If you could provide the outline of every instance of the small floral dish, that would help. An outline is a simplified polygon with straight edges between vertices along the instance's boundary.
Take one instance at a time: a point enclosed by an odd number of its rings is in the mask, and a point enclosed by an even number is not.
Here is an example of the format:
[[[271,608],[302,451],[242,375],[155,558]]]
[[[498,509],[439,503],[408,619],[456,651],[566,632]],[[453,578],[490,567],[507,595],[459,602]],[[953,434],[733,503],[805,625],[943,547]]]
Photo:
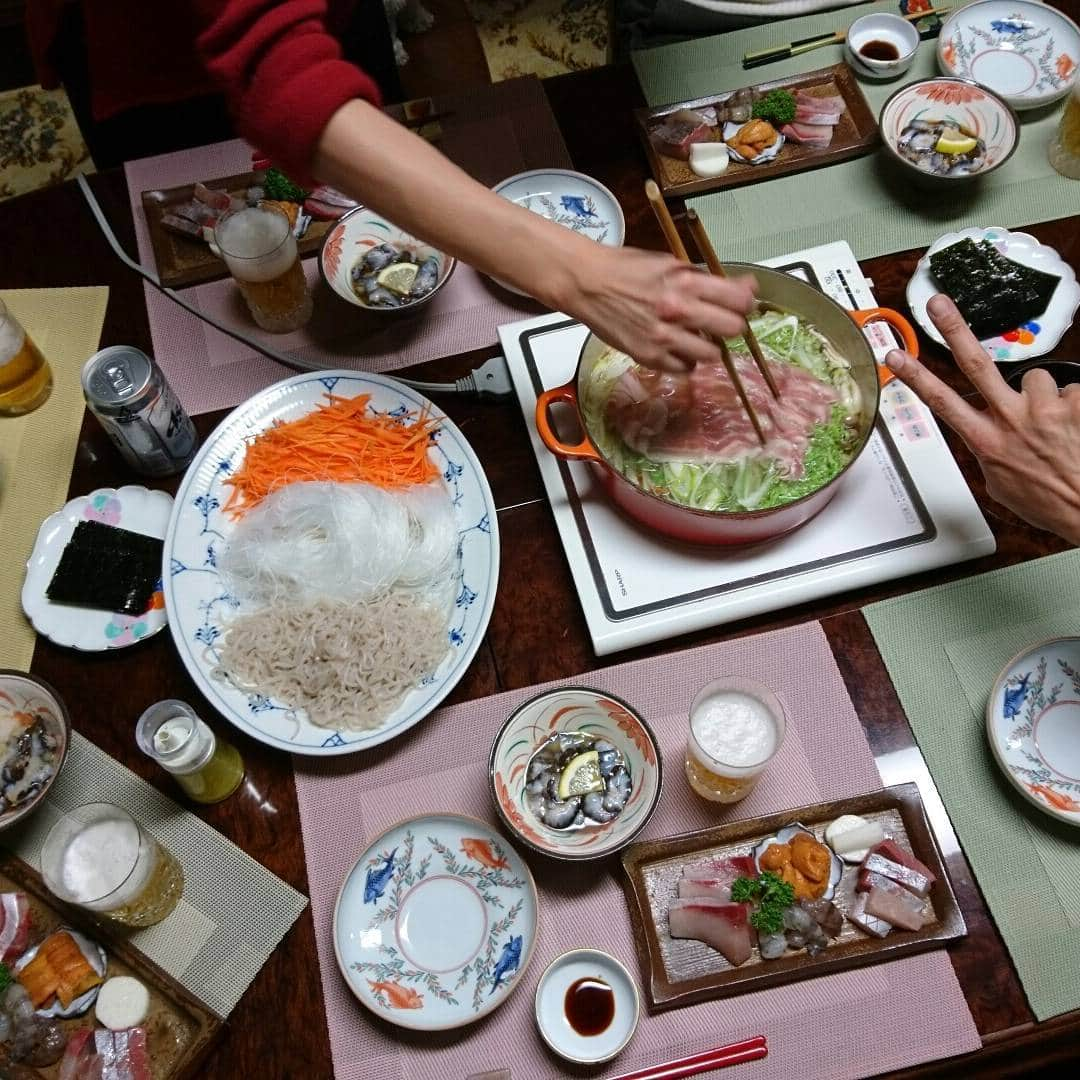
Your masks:
[[[580,1064],[591,1065],[609,1061],[626,1048],[635,1033],[640,1013],[639,995],[634,980],[625,966],[608,953],[592,949],[575,949],[558,956],[545,970],[538,983],[535,995],[535,1015],[539,1033],[546,1044],[564,1059]]]
[[[435,1031],[460,1027],[493,1012],[517,988],[532,956],[537,933],[537,894],[531,873],[519,855],[490,826],[475,818],[450,814],[420,816],[393,826],[367,848],[343,882],[334,910],[333,937],[337,963],[349,987],[361,1003],[383,1019],[412,1030]]]
[[[994,91],[1018,111],[1050,105],[1067,94],[1076,77],[1080,56],[1080,27],[1064,14],[1049,5],[1021,0],[982,0],[955,11],[944,23],[938,40],[937,53],[939,66],[944,74],[972,80]]]
[[[12,732],[4,720],[12,714],[24,722],[28,716],[35,723],[40,722],[50,741],[56,747],[50,775],[44,780],[36,794],[26,798],[24,793],[19,796],[24,800],[9,809],[9,799],[3,796],[5,784],[0,781],[0,833],[27,817],[41,804],[62,769],[70,741],[71,723],[66,707],[53,688],[43,681],[25,672],[5,669],[0,671],[0,728],[7,730],[0,731],[0,762],[3,762]]]
[[[362,310],[391,315],[399,315],[414,311],[430,302],[449,279],[456,265],[454,258],[418,240],[371,209],[361,206],[346,213],[326,235],[319,253],[319,268],[325,282],[339,297]],[[425,259],[434,258],[438,264],[434,285],[422,295],[414,299],[399,297],[397,306],[390,307],[364,303],[353,288],[353,272],[367,254],[387,243],[399,252],[411,252],[417,264],[423,265]]]
[[[608,188],[585,174],[563,169],[541,169],[516,174],[500,182],[492,189],[499,195],[571,230],[607,246],[621,247],[625,239],[625,219],[617,199]],[[503,287],[519,295],[527,295],[516,287],[494,278]]]
[[[1074,270],[1052,249],[1026,233],[1014,232],[998,227],[981,228],[975,227],[944,235],[934,241],[918,264],[906,290],[907,303],[917,323],[938,344],[946,344],[927,314],[927,302],[940,291],[930,271],[930,256],[962,239],[990,240],[1002,255],[1022,265],[1054,275],[1061,279],[1054,292],[1048,307],[1039,318],[982,342],[989,356],[997,362],[1010,363],[1042,356],[1054,349],[1073,322],[1080,304],[1080,288]]]
[[[146,612],[135,616],[52,602],[45,595],[63,553],[79,521],[86,520],[117,527],[160,539],[165,536],[173,506],[173,498],[165,493],[131,485],[115,489],[100,489],[72,500],[42,523],[28,562],[21,597],[23,610],[37,632],[59,645],[86,651],[103,651],[131,646],[159,632],[168,623],[162,586],[158,582]]]
[[[886,151],[914,182],[924,186],[953,187],[985,176],[1002,166],[1013,154],[1019,143],[1019,121],[1011,106],[992,92],[967,80],[937,77],[911,83],[901,87],[888,98],[879,115],[880,134]],[[919,125],[947,124],[981,140],[986,148],[979,162],[968,170],[948,173],[924,171],[901,152],[902,139]]]
[[[1080,637],[1065,637],[1037,643],[1011,660],[1005,667],[991,691],[986,710],[986,730],[991,749],[1003,773],[1022,796],[1045,813],[1071,825],[1080,826]]]
[[[798,823],[781,828],[774,836],[767,837],[754,847],[752,854],[760,869],[761,858],[771,844],[788,844],[797,833],[804,833],[828,849],[830,856],[830,872],[827,886],[820,899],[831,900],[842,877],[844,869],[843,861],[822,838],[815,835],[813,831]]]
[[[36,1010],[36,1015],[44,1018],[68,1019],[84,1015],[96,1001],[101,988],[100,983],[73,1000],[65,1008],[58,999],[54,999],[51,1004]],[[103,947],[78,931],[68,927],[61,927],[59,932],[67,932],[87,962],[98,976],[104,977],[107,967],[107,955]],[[32,962],[47,939],[25,951],[12,968],[17,975]]]
[[[920,44],[919,32],[911,21],[887,12],[878,12],[862,16],[852,23],[845,36],[845,58],[857,75],[874,80],[886,80],[898,77],[910,68]],[[879,42],[894,48],[896,55],[888,58],[872,55],[872,43]]]
[[[494,741],[489,760],[489,781],[499,817],[515,838],[534,850],[564,860],[600,859],[624,847],[645,826],[655,809],[662,789],[662,763],[656,738],[647,724],[628,704],[603,691],[581,687],[566,687],[539,694],[512,712]],[[588,757],[589,753],[609,755],[628,776],[624,791],[616,806],[605,802],[611,813],[596,812],[604,820],[586,819],[581,812],[567,827],[553,827],[542,820],[531,807],[529,788],[536,765],[533,760],[538,750],[555,739],[580,737],[596,744],[596,749],[575,756],[572,765]],[[561,799],[577,799],[581,803],[590,796],[563,794]],[[609,777],[602,797],[608,798],[613,784]]]

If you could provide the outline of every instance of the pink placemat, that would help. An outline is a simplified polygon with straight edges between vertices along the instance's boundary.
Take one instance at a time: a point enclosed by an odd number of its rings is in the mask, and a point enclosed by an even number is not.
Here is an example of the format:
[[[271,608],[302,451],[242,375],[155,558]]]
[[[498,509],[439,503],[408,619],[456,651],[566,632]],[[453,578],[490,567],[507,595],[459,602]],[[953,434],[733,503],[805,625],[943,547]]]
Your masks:
[[[253,324],[233,283],[227,279],[179,290],[194,306],[276,349],[323,366],[383,372],[495,344],[498,326],[542,311],[536,303],[506,292],[466,265],[459,265],[449,283],[414,318],[387,320],[366,313],[335,296],[319,277],[316,255],[305,259],[305,270],[315,293],[315,317],[303,330],[287,335],[267,335]],[[569,155],[539,80],[523,78],[433,99],[434,110],[443,115],[439,150],[487,186],[518,172],[543,167],[571,168]],[[149,285],[144,286],[155,356],[190,414],[235,406],[263,387],[294,372],[202,322]],[[140,193],[247,171],[251,164],[251,148],[240,139],[204,147],[127,162],[125,169],[140,258],[144,265],[155,266]]]
[[[495,823],[485,771],[489,748],[504,719],[517,705],[547,687],[533,687],[437,711],[412,731],[370,754],[318,763],[295,759],[296,781],[332,1053],[337,1080],[456,1080],[485,1069],[512,1068],[514,1080],[554,1080],[568,1072],[544,1047],[535,1029],[532,1006],[536,980],[549,961],[570,947],[587,946],[609,951],[636,973],[640,972],[617,859],[607,864],[566,864],[529,856],[540,897],[540,931],[535,955],[515,994],[488,1019],[454,1032],[414,1035],[376,1018],[354,1000],[336,966],[332,938],[333,909],[340,883],[369,842],[401,818],[437,811],[471,814]],[[881,788],[881,779],[821,627],[816,623],[605,669],[575,680],[616,694],[638,707],[656,732],[667,769],[659,808],[639,839],[655,838]],[[634,1041],[616,1061],[590,1075],[607,1077],[761,1033],[769,1038],[769,1059],[733,1068],[728,1075],[826,1080],[870,1075],[979,1049],[980,1039],[946,952],[937,951],[902,960],[649,1016],[644,1012]],[[751,796],[726,812],[707,805],[690,792],[681,771],[690,701],[704,682],[731,672],[756,678],[771,686],[784,703],[790,723],[780,753]]]

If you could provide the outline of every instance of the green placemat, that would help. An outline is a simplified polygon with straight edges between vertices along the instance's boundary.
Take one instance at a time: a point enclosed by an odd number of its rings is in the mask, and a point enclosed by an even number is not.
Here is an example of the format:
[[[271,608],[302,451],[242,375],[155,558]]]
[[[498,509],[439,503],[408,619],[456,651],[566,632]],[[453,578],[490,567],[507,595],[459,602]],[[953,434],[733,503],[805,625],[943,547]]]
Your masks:
[[[1047,149],[1063,107],[1023,113],[1020,145],[1009,161],[985,179],[945,195],[913,187],[879,150],[856,160],[687,200],[703,221],[723,258],[756,261],[846,238],[858,260],[927,245],[944,232],[974,226],[1017,227],[1077,213],[1080,208],[1080,183],[1059,176],[1047,162]],[[755,28],[634,53],[633,62],[648,102],[655,105],[689,99],[829,66],[843,60],[843,46],[824,47],[793,59],[746,71],[740,66],[743,53],[779,45],[848,25],[867,11],[896,11],[896,2],[880,2],[769,24]],[[881,83],[859,83],[875,115],[898,86],[937,74],[935,39],[922,44],[911,69],[898,80]]]
[[[1039,813],[1015,792],[998,770],[986,741],[983,710],[995,677],[1015,653],[1041,638],[1080,631],[1080,550],[1070,552],[872,605],[863,611],[992,915],[1008,948],[1034,1013],[1041,1020],[1080,1007],[1080,832]]]

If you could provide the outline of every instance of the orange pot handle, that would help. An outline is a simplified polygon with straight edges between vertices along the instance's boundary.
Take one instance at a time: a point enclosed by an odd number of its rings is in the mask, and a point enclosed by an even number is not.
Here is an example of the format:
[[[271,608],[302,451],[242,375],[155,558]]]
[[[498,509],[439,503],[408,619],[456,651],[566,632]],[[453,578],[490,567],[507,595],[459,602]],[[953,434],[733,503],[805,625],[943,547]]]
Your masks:
[[[581,443],[570,445],[563,442],[555,432],[550,422],[549,411],[551,405],[556,402],[562,402],[573,406],[580,417],[575,383],[571,382],[545,391],[539,395],[536,406],[535,419],[539,435],[546,448],[558,458],[602,462],[603,460],[590,441],[584,433]]]
[[[851,318],[861,328],[871,321],[882,320],[899,332],[905,349],[911,356],[918,358],[919,352],[918,340],[913,327],[900,313],[892,309],[876,307],[849,312]],[[885,364],[878,364],[879,385],[885,386],[896,377]]]

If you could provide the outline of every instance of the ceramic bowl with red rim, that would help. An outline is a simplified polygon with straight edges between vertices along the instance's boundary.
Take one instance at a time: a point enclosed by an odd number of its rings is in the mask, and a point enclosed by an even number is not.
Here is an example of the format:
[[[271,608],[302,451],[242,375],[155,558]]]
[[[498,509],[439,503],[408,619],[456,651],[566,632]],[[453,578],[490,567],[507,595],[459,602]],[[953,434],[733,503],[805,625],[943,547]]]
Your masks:
[[[981,342],[989,357],[1000,363],[1011,363],[1040,357],[1054,349],[1073,322],[1080,304],[1080,289],[1075,272],[1054,249],[1039,242],[1034,236],[997,227],[974,227],[943,235],[934,241],[918,264],[905,290],[908,305],[917,323],[938,345],[946,343],[927,313],[927,302],[941,290],[930,271],[930,256],[962,240],[969,239],[977,243],[985,240],[994,245],[999,254],[1023,266],[1054,275],[1060,279],[1045,310],[1041,314],[1019,326],[1011,327],[1000,334]]]
[[[1072,825],[1080,827],[1080,637],[1064,637],[1041,642],[1024,650],[1007,664],[994,684],[986,709],[986,732],[994,758],[1008,780],[1022,796],[1044,813]]]
[[[913,82],[898,89],[884,104],[879,115],[880,134],[887,153],[912,181],[922,186],[953,187],[983,177],[1001,167],[1011,156],[1019,144],[1019,120],[1011,107],[996,94],[967,80],[938,77]],[[981,142],[981,148],[973,154],[971,150],[942,153],[937,147],[962,145],[961,140],[969,137]]]
[[[491,791],[499,817],[513,837],[538,852],[565,860],[586,860],[604,857],[624,847],[645,826],[656,807],[662,787],[662,763],[657,741],[647,723],[629,704],[604,691],[582,687],[564,687],[543,693],[519,706],[506,721],[493,744],[488,765]]]
[[[430,302],[448,280],[456,265],[454,258],[418,240],[371,209],[361,206],[345,214],[326,235],[319,253],[320,272],[327,285],[342,299],[366,311],[392,315],[414,311]],[[436,261],[437,267],[432,286],[414,299],[406,290],[399,296],[397,284],[388,279],[379,287],[379,277],[393,267],[392,258],[386,254],[386,244],[398,255],[409,255],[408,264],[418,266],[417,278],[430,258]],[[382,306],[362,300],[360,294],[369,295],[364,286],[364,280],[387,291],[398,301],[396,306]]]

